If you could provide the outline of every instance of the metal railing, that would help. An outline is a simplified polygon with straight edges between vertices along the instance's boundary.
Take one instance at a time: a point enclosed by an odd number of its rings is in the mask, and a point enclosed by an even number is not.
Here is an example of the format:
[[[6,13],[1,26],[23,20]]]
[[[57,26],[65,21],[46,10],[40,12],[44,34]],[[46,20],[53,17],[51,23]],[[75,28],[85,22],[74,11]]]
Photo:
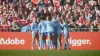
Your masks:
[[[69,28],[69,31],[72,32],[100,32],[100,28]],[[16,28],[18,29],[14,28],[16,29],[12,28],[0,28],[0,32],[21,32],[21,28]]]
[[[100,28],[69,28],[69,31],[72,32],[100,32]]]

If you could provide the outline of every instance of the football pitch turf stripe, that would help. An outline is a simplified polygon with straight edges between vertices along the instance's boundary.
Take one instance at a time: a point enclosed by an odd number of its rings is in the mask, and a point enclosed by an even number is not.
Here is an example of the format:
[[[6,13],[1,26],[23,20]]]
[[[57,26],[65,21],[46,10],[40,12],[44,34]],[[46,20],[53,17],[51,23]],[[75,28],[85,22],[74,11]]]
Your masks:
[[[58,50],[60,51],[56,50],[39,50],[41,51],[37,50],[0,50],[0,56],[100,56],[100,50]]]

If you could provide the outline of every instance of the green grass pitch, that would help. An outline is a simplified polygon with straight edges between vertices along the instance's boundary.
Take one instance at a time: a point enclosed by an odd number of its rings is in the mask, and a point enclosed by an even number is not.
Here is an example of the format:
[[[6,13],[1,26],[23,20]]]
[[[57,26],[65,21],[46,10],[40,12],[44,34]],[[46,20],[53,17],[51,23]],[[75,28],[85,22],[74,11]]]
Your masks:
[[[0,50],[0,56],[100,56],[100,50],[39,50],[41,51],[37,50]]]

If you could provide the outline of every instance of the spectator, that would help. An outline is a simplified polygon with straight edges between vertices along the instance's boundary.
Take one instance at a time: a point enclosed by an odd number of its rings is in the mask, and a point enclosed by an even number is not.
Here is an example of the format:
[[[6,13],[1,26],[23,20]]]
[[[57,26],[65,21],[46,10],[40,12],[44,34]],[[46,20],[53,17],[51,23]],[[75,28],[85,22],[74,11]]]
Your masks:
[[[19,29],[17,28],[22,28],[24,25],[29,24],[30,24],[33,18],[35,17],[41,19],[46,19],[47,16],[49,16],[51,20],[57,19],[63,17],[63,19],[66,19],[70,28],[75,28],[79,29],[80,28],[84,28],[80,30],[85,31],[89,31],[89,29],[84,29],[86,28],[99,28],[100,26],[100,7],[99,9],[100,5],[100,1],[98,0],[99,1],[95,0],[39,0],[41,1],[35,0],[30,1],[32,0],[0,0],[0,25],[1,23],[0,28],[13,28],[13,31],[17,31]],[[78,31],[74,29],[73,29],[70,31]],[[91,22],[95,22],[96,20],[96,23],[93,23]],[[8,25],[11,27],[6,26]],[[92,30],[95,31],[94,29]],[[74,6],[73,4],[74,2]],[[35,1],[37,2],[34,2]]]
[[[96,21],[94,21],[92,27],[92,31],[95,32],[99,31],[98,26],[96,23]]]
[[[18,22],[17,21],[13,19],[12,26],[12,31],[17,31],[19,29]]]

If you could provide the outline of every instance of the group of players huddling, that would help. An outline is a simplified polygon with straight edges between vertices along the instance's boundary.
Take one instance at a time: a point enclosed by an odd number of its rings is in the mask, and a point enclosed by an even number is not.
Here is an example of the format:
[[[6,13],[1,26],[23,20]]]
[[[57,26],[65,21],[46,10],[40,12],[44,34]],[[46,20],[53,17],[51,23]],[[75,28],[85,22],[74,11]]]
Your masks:
[[[61,41],[65,41],[64,45],[65,43],[65,49],[69,49],[69,45],[68,40],[69,36],[68,23],[67,25],[66,20],[61,17],[60,18],[56,18],[51,20],[49,16],[48,17],[47,15],[46,20],[40,20],[39,18],[35,18],[33,19],[33,23],[31,24],[32,38],[32,49],[34,49],[34,39],[35,37],[38,45],[38,49],[41,50],[46,50],[46,46],[47,44],[47,49],[49,50],[58,49],[56,50],[61,50],[62,49],[62,45]],[[63,35],[64,35],[64,40],[61,40],[62,36]],[[61,33],[63,32],[64,34]]]

